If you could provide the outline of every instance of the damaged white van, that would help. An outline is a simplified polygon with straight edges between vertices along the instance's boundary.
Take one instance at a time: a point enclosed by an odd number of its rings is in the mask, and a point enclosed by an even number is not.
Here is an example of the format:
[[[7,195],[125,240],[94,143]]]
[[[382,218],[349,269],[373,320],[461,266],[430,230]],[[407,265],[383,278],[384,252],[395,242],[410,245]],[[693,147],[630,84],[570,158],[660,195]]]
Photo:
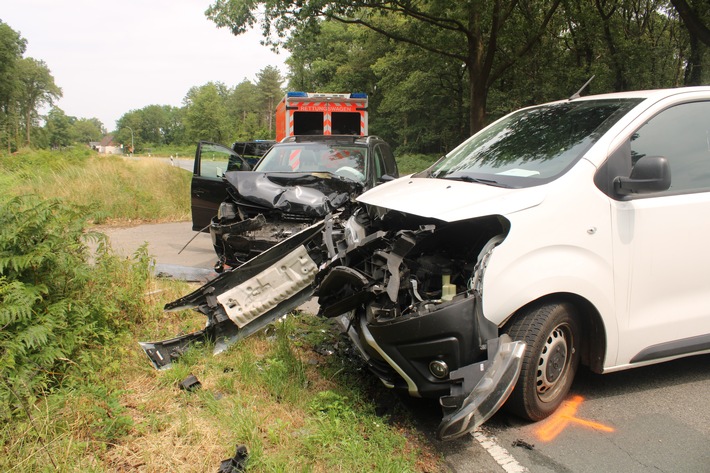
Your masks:
[[[538,420],[550,415],[565,399],[580,361],[595,372],[604,373],[710,351],[710,254],[707,250],[710,225],[710,86],[613,94],[571,99],[516,111],[489,125],[423,172],[377,186],[359,197],[353,210],[329,217],[166,307],[171,310],[193,307],[208,316],[207,328],[195,337],[208,335],[225,342],[250,334],[316,293],[322,317],[338,317],[372,371],[388,386],[408,391],[413,396],[439,397],[444,413],[437,435],[444,440],[461,436],[489,418],[502,405],[527,419]],[[157,368],[169,364],[190,337],[142,344]]]

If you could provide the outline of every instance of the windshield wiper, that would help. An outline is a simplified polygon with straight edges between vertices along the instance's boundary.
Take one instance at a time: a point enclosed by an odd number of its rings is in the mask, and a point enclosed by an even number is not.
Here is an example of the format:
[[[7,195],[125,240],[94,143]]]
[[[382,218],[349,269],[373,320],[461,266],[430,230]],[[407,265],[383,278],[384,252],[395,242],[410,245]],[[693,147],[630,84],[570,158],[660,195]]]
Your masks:
[[[493,179],[489,179],[477,178],[465,175],[446,175],[442,177],[443,179],[456,180],[473,183],[478,183],[498,187],[509,188],[510,186],[499,182]]]

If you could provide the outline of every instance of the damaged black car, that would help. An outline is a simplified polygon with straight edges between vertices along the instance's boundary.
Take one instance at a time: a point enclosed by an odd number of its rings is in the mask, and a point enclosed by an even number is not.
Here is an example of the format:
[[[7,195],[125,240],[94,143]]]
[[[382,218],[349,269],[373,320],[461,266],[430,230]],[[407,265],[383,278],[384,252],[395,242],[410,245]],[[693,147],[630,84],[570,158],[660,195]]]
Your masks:
[[[397,167],[389,145],[378,137],[368,136],[290,136],[283,141],[273,146],[250,172],[227,171],[222,178],[227,184],[228,196],[219,206],[208,226],[218,260],[215,269],[220,273],[225,266],[233,267],[243,263],[267,249],[321,220],[327,215],[350,205],[358,195],[380,183],[398,177]]]

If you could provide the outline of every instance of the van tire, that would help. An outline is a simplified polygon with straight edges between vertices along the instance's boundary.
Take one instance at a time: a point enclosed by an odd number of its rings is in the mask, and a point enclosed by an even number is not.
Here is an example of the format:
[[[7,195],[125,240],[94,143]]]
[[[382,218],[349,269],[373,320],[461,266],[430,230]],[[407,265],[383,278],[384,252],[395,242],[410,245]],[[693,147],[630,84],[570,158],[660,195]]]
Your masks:
[[[530,306],[521,310],[506,327],[505,332],[514,340],[524,341],[526,346],[522,361],[521,373],[513,391],[506,403],[507,410],[529,420],[536,421],[546,418],[555,411],[566,397],[570,388],[580,360],[580,331],[574,308],[571,304],[562,302]]]

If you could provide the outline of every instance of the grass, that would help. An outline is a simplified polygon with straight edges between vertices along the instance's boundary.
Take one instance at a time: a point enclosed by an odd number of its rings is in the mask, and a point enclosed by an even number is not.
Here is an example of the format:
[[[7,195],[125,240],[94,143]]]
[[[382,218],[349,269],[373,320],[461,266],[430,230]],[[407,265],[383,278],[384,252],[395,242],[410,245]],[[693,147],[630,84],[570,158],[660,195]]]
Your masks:
[[[326,357],[314,352],[314,336],[322,343],[337,344],[337,339],[327,322],[302,313],[277,324],[271,332],[263,332],[213,357],[208,346],[190,350],[170,371],[154,371],[134,341],[149,336],[152,320],[136,326],[133,334],[126,334],[114,344],[98,349],[94,356],[104,361],[93,366],[79,364],[55,391],[38,399],[31,408],[32,424],[26,416],[4,427],[0,442],[0,470],[5,471],[55,471],[82,471],[158,471],[191,472],[215,471],[223,459],[231,457],[237,444],[247,445],[249,453],[248,472],[295,471],[329,472],[334,471],[433,472],[443,470],[437,453],[402,416],[376,416],[374,398],[383,394],[362,389],[369,384],[364,373],[358,373],[352,359],[337,354]],[[178,285],[165,289],[151,300],[159,305],[185,291]],[[201,381],[201,388],[190,393],[179,389],[179,382],[192,373]],[[164,321],[177,333],[181,331],[181,321]]]
[[[48,381],[33,394],[18,393],[0,428],[0,471],[84,471],[89,472],[144,471],[200,472],[217,470],[221,460],[231,457],[238,443],[249,449],[248,472],[296,471],[323,472],[337,471],[434,472],[445,470],[438,454],[414,426],[406,409],[397,401],[385,415],[378,411],[382,400],[393,396],[362,368],[327,320],[299,312],[214,357],[209,346],[198,346],[188,351],[170,371],[155,371],[136,342],[166,338],[203,328],[205,316],[193,311],[165,313],[163,305],[195,289],[186,283],[152,278],[145,270],[147,254],[139,252],[132,261],[109,254],[94,274],[88,277],[83,297],[107,308],[99,318],[106,327],[101,338],[86,337],[82,350],[59,358],[51,373],[43,373]],[[81,153],[63,155],[38,153],[0,159],[0,190],[14,196],[32,191],[42,198],[58,197],[77,206],[90,204],[89,220],[113,219],[116,212],[123,220],[179,218],[179,213],[165,214],[142,204],[153,199],[143,188],[156,189],[167,180],[187,195],[189,187],[171,174],[177,170],[168,166],[145,166],[118,158],[107,159]],[[201,388],[190,393],[179,389],[179,382],[192,373],[201,381]]]
[[[36,152],[24,150],[14,156],[0,157],[0,190],[7,195],[36,195],[46,198],[57,198],[65,203],[87,209],[87,217],[94,223],[105,223],[109,221],[128,223],[148,221],[152,222],[181,221],[190,219],[190,173],[156,160],[131,160],[114,156],[99,155],[87,150],[79,150],[66,153],[47,151]]]

